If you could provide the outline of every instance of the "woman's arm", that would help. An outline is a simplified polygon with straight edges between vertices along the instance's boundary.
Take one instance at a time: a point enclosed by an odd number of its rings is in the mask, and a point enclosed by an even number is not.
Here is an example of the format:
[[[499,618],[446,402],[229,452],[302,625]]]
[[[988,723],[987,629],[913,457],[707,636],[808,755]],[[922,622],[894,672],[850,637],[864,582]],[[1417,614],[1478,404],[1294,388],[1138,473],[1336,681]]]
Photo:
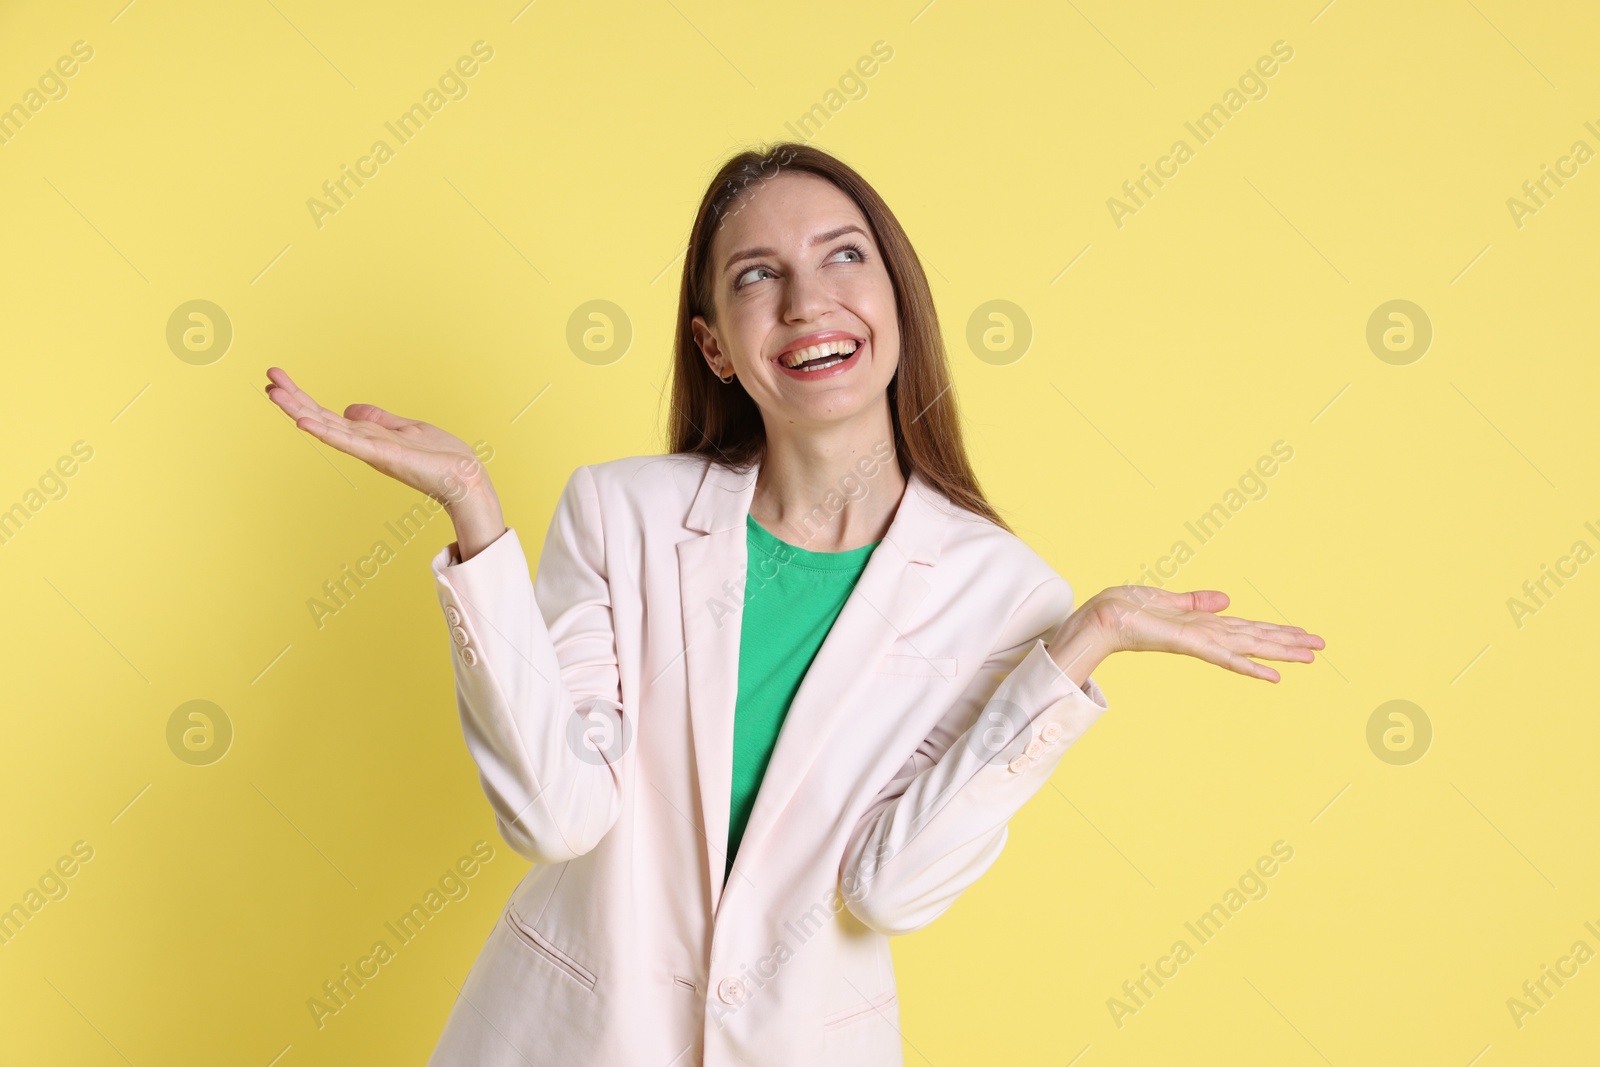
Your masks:
[[[1151,587],[1125,586],[1104,590],[1073,612],[1070,586],[1059,577],[1041,585],[1017,613],[1031,639],[995,653],[929,737],[874,800],[849,840],[841,869],[841,892],[847,906],[864,924],[886,935],[909,933],[933,921],[994,863],[1006,843],[1008,820],[1047,782],[1066,751],[1109,708],[1090,672],[1108,656],[1118,651],[1163,651],[1191,655],[1245,675],[1277,682],[1278,672],[1247,657],[1310,662],[1323,639],[1300,628],[1216,615],[1229,599],[1214,589],[1177,594]],[[1044,620],[1064,616],[1047,645]]]
[[[931,923],[996,861],[1006,842],[1008,821],[1046,783],[1065,752],[1109,708],[1103,694],[1085,669],[1082,684],[1067,676],[1052,659],[1045,638],[1073,608],[1069,583],[1057,576],[1038,587],[1019,609],[1007,631],[1021,642],[992,652],[928,737],[867,809],[848,843],[841,870],[841,893],[848,908],[867,926],[888,936],[908,933]]]
[[[500,504],[492,485],[485,480],[481,488],[472,490],[453,503],[446,504],[446,510],[451,519],[457,536],[455,544],[457,563],[469,560],[495,541],[506,529]]]
[[[563,862],[593,850],[620,814],[624,777],[632,768],[631,724],[624,721],[598,497],[590,469],[580,466],[569,479],[552,516],[534,583],[517,532],[510,528],[465,561],[460,559],[459,542],[443,549],[433,561],[438,594],[447,618],[457,611],[466,642],[452,629],[458,704],[464,735],[503,837],[520,854],[536,863]]]
[[[435,426],[366,404],[349,405],[343,415],[321,406],[278,368],[269,368],[267,394],[305,432],[444,504],[456,528],[457,541],[439,552],[432,565],[453,648],[458,706],[465,736],[503,836],[518,853],[537,863],[564,862],[593,848],[618,818],[622,777],[632,763],[619,694],[619,678],[597,495],[590,470],[581,467],[570,477],[552,518],[535,584],[516,531],[505,528],[498,499],[482,465],[468,444]]]

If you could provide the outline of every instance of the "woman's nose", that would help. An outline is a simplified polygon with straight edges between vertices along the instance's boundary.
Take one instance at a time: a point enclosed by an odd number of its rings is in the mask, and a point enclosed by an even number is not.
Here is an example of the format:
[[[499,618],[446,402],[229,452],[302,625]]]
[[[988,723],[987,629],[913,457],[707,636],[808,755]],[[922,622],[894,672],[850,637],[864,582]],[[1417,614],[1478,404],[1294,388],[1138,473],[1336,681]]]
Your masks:
[[[833,301],[832,295],[822,280],[806,274],[800,274],[789,278],[784,295],[784,314],[787,321],[813,321],[827,310]]]

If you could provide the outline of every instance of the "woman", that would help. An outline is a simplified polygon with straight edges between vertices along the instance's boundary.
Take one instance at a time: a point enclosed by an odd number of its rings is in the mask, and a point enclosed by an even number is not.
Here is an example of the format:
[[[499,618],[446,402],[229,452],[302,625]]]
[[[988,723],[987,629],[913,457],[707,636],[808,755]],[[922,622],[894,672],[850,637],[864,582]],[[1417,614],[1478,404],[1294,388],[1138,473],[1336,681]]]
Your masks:
[[[1132,650],[1178,652],[1274,683],[1278,672],[1250,658],[1310,662],[1323,640],[1298,628],[1221,616],[1225,594],[1117,586],[1073,609],[1072,587],[1007,528],[984,498],[965,455],[930,288],[904,231],[875,191],[851,168],[811,146],[783,144],[731,158],[708,188],[691,231],[682,283],[672,389],[671,453],[582,466],[565,483],[532,583],[524,550],[470,446],[439,428],[360,403],[339,414],[321,407],[275,367],[267,392],[305,431],[446,504],[458,537],[431,564],[449,630],[463,732],[505,841],[535,865],[518,886],[463,987],[431,1062],[545,1067],[902,1063],[890,937],[929,924],[993,863],[1006,843],[1007,823],[1108,705],[1090,673],[1108,654]]]

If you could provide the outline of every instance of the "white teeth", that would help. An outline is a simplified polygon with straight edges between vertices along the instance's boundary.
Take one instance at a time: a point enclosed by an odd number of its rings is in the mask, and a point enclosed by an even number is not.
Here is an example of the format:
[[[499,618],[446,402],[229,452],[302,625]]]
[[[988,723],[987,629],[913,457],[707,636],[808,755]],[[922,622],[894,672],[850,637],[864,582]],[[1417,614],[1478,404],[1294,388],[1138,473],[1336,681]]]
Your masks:
[[[828,355],[837,355],[848,356],[858,348],[858,342],[850,340],[828,342],[785,354],[781,359],[788,367],[795,367],[806,360]]]

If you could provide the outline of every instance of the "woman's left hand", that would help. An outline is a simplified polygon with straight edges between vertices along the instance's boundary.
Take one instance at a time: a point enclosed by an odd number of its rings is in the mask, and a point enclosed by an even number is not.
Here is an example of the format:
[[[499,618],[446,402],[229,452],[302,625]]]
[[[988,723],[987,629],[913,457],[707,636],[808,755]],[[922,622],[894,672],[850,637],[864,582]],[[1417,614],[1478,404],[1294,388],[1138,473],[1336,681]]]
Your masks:
[[[1312,650],[1326,647],[1322,638],[1301,628],[1216,614],[1229,605],[1228,595],[1212,589],[1177,593],[1150,586],[1109,587],[1085,602],[1064,621],[1049,645],[1052,656],[1076,680],[1086,677],[1104,656],[1119,651],[1159,651],[1189,655],[1240,673],[1276,683],[1281,679],[1278,671],[1251,658],[1310,663],[1315,658]]]

